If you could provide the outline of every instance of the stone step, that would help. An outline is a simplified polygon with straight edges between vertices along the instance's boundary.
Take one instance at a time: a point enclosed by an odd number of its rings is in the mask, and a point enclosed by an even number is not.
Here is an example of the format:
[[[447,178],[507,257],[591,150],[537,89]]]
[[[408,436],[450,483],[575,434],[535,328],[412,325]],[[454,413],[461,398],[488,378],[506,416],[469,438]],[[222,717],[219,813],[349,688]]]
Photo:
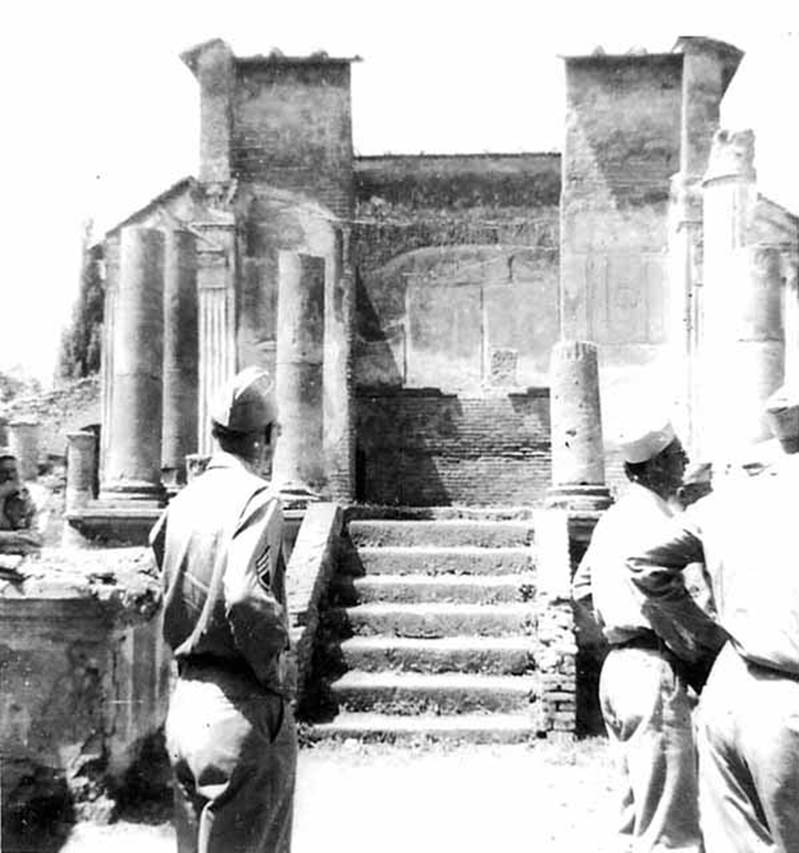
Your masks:
[[[358,548],[347,549],[342,556],[340,573],[358,576],[366,574],[389,574],[396,575],[419,574],[439,575],[443,574],[484,575],[518,574],[534,570],[534,549],[530,547],[512,547],[482,548],[477,546],[447,547],[428,546],[420,547],[382,547],[365,546]]]
[[[452,602],[492,604],[515,601],[519,602],[532,600],[535,595],[535,575],[529,572],[521,574],[485,575],[369,575],[358,577],[347,575],[338,575],[332,580],[331,589],[340,605],[346,605],[382,601],[407,602]]]
[[[348,669],[374,672],[384,670],[395,670],[435,673],[450,672],[468,672],[498,675],[519,675],[531,672],[535,670],[534,649],[529,638],[516,636],[500,637],[457,636],[429,640],[425,639],[381,636],[359,636],[343,641],[340,646],[341,656]]]
[[[488,605],[441,602],[409,604],[376,602],[345,608],[333,608],[326,613],[326,624],[339,631],[339,636],[358,635],[365,636],[382,634],[403,637],[428,638],[469,635],[497,636],[534,634],[536,629],[536,613],[530,605],[525,603],[511,603]]]
[[[351,520],[348,527],[351,540],[357,546],[380,546],[384,547],[433,545],[442,547],[463,546],[490,547],[522,547],[530,544],[533,540],[532,522],[457,520]]]
[[[423,713],[450,714],[482,712],[530,712],[538,692],[538,679],[534,676],[483,675],[468,673],[448,673],[430,674],[387,672],[375,673],[351,670],[330,685],[332,693],[342,710],[397,715],[414,715]]]
[[[308,733],[312,740],[341,740],[352,738],[367,742],[410,742],[420,740],[462,740],[471,743],[493,743],[504,744],[523,743],[535,738],[539,726],[537,713],[520,713],[462,714],[441,716],[428,714],[416,716],[379,714],[365,712],[342,712],[331,722],[313,725]]]

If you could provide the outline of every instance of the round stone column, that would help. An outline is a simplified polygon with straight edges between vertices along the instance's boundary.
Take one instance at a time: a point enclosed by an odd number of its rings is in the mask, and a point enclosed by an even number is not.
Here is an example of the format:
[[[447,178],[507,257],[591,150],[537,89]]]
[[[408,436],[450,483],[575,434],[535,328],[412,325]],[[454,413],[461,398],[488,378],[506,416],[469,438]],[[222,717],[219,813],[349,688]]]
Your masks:
[[[85,431],[67,432],[67,468],[66,475],[65,508],[68,513],[84,508],[90,503],[93,497],[93,486],[96,455],[96,437],[93,432]]]
[[[107,427],[107,455],[103,469],[102,498],[110,500],[161,500],[163,493],[161,482],[162,383],[164,295],[163,279],[164,237],[157,229],[127,227],[121,232],[119,282],[116,296],[110,402],[110,421]]]
[[[547,496],[547,504],[574,510],[599,510],[609,505],[610,499],[605,483],[604,451],[602,433],[597,349],[594,344],[583,341],[561,341],[553,347],[550,365],[550,411],[552,466],[552,485]]]
[[[186,482],[185,457],[197,451],[198,421],[198,331],[196,238],[190,231],[176,230],[168,234],[165,249],[164,295],[162,473],[165,486],[177,486]]]
[[[765,398],[783,382],[785,355],[781,261],[778,250],[757,245],[754,224],[757,200],[756,177],[754,167],[754,134],[750,131],[735,133],[720,130],[715,136],[703,185],[704,231],[703,264],[703,308],[700,345],[701,457],[721,461],[738,456],[747,446],[770,436],[761,412]]]
[[[39,449],[39,423],[32,420],[17,420],[9,423],[8,430],[9,446],[11,453],[15,455],[20,478],[24,481],[31,481],[36,479],[38,475]]]
[[[312,489],[320,486],[324,473],[322,430],[322,373],[324,330],[324,298],[325,266],[324,259],[282,250],[279,255],[279,287],[277,321],[276,366],[276,394],[281,432],[273,465],[273,480],[277,486],[295,489]]]

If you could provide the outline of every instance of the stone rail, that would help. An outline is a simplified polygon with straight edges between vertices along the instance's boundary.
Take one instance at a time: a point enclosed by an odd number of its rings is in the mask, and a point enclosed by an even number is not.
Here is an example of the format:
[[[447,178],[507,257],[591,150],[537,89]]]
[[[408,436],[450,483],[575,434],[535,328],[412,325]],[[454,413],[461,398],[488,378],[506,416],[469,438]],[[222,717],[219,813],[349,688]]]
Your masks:
[[[298,704],[302,702],[310,672],[315,638],[319,620],[319,605],[337,565],[339,544],[343,525],[343,510],[335,503],[319,502],[308,505],[293,547],[286,572],[287,597],[290,627],[292,667],[295,673]]]

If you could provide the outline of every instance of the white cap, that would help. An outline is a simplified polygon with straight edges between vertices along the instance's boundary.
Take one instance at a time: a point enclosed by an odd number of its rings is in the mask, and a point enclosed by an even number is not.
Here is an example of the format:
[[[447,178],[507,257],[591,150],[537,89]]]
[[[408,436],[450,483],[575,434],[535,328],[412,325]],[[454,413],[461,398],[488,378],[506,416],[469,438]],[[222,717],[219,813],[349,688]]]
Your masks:
[[[245,433],[258,431],[277,420],[277,407],[275,397],[274,384],[268,372],[255,366],[248,366],[238,373],[217,394],[209,414],[213,422],[234,432]]]
[[[651,459],[661,452],[677,437],[672,424],[667,418],[661,420],[650,420],[644,423],[626,427],[620,439],[620,444],[625,461],[634,464],[645,462]]]

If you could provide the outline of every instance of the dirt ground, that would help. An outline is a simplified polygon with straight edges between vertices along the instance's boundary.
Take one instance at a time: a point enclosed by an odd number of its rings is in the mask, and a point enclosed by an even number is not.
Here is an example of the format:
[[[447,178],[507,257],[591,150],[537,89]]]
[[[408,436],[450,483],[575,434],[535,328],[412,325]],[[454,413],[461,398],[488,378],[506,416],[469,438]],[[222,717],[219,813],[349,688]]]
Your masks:
[[[302,749],[299,758],[293,853],[317,853],[322,850],[356,853],[397,853],[437,851],[524,853],[611,852],[615,807],[615,776],[606,741],[599,738],[566,745],[540,742],[530,746],[414,745],[410,746],[364,745],[354,741]],[[155,823],[122,820],[107,826],[81,824],[74,827],[62,853],[174,853],[174,835],[168,823]]]

